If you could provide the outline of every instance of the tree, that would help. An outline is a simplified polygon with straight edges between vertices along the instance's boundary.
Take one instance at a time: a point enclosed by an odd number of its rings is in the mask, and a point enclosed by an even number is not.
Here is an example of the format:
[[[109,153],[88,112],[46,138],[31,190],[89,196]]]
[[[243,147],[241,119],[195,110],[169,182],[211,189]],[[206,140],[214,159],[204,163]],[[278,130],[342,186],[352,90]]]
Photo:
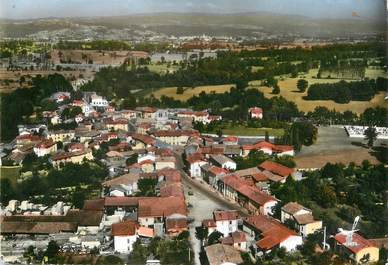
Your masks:
[[[297,87],[299,91],[303,93],[304,92],[305,92],[308,86],[308,81],[304,79],[299,79],[297,83]]]
[[[221,237],[222,239],[223,235],[221,232],[220,232],[216,230],[215,231],[211,233],[208,237],[208,245],[212,245],[218,243]]]
[[[364,132],[365,140],[367,140],[367,143],[369,147],[372,147],[373,145],[375,140],[377,139],[378,133],[374,127],[368,127]]]
[[[81,209],[83,206],[84,202],[86,198],[85,191],[78,186],[77,185],[76,189],[72,195],[72,204],[73,204],[75,208]]]
[[[207,227],[199,226],[195,228],[197,229],[196,230],[195,235],[197,239],[201,241],[202,245],[204,244],[204,240],[206,240],[208,236],[208,229]]]
[[[44,254],[48,259],[50,263],[56,263],[56,257],[58,253],[60,248],[56,241],[52,240],[49,243],[47,248]]]
[[[223,133],[221,129],[218,129],[216,132],[217,135],[220,139],[222,137]]]
[[[176,92],[176,94],[183,94],[184,92],[184,91],[183,87],[179,86],[178,85]]]
[[[279,94],[280,92],[280,87],[277,85],[276,85],[273,87],[272,94]]]
[[[155,196],[155,188],[158,182],[158,180],[156,179],[150,179],[144,178],[138,180],[138,188],[139,190],[137,195],[140,196]]]

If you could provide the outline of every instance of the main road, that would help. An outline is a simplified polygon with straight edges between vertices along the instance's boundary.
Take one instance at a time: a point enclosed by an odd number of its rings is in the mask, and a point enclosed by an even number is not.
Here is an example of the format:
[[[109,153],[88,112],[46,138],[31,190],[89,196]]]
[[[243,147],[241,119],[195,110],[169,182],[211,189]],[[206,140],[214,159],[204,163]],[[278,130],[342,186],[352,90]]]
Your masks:
[[[238,210],[243,217],[247,215],[244,209],[236,204],[220,196],[218,192],[214,191],[205,184],[201,184],[198,180],[194,180],[187,175],[183,168],[183,163],[181,154],[176,152],[177,163],[177,167],[180,171],[182,175],[182,182],[184,186],[186,201],[189,206],[189,218],[193,220],[189,225],[190,238],[194,253],[195,264],[201,265],[200,264],[199,254],[201,250],[201,243],[195,236],[195,227],[202,225],[202,220],[213,218],[213,211],[218,210]]]

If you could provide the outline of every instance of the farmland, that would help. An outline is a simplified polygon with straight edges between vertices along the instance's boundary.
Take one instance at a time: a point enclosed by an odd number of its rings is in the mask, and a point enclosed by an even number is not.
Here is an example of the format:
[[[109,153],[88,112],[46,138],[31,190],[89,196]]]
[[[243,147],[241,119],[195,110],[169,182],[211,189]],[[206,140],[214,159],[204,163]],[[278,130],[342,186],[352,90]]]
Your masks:
[[[157,98],[159,98],[164,95],[165,96],[171,97],[177,100],[185,101],[192,97],[193,96],[200,94],[202,92],[210,93],[214,91],[216,93],[223,93],[229,91],[233,84],[227,84],[223,85],[200,86],[193,88],[184,88],[184,93],[182,94],[176,94],[177,88],[178,87],[168,87],[162,88],[152,93]]]
[[[280,88],[280,94],[276,95],[272,94],[272,88],[264,86],[261,86],[261,81],[254,81],[250,83],[251,86],[259,89],[268,98],[281,95],[288,100],[295,102],[300,110],[305,112],[312,111],[318,106],[322,106],[342,112],[348,110],[352,111],[359,114],[363,112],[366,108],[380,106],[388,107],[388,104],[384,101],[385,93],[381,92],[375,95],[375,96],[370,102],[362,101],[352,101],[346,104],[340,104],[330,100],[306,100],[302,98],[307,95],[307,91],[303,93],[299,92],[296,85],[299,78],[304,78],[310,83],[308,85],[320,83],[335,83],[341,81],[338,79],[321,79],[313,78],[317,72],[315,69],[306,74],[297,78],[279,77],[279,81],[278,84]],[[383,71],[367,69],[367,73],[371,78],[375,78],[379,76],[384,76]]]

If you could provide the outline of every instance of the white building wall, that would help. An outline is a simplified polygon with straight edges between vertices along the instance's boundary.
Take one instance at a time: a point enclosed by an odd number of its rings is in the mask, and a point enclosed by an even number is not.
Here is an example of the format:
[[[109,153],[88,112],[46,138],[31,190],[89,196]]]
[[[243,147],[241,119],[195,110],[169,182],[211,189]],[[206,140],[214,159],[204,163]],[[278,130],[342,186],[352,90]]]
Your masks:
[[[236,220],[225,220],[221,221],[216,221],[216,227],[217,231],[218,231],[224,235],[224,237],[228,236],[229,234],[238,230],[238,221]]]
[[[300,236],[291,236],[285,240],[282,242],[281,242],[279,246],[282,247],[283,247],[288,251],[294,251],[298,248],[296,247],[303,244],[302,237]]]
[[[130,236],[114,236],[114,246],[115,252],[124,253],[122,254],[127,254],[131,253],[133,249],[133,245],[136,241],[137,239],[137,235],[132,235]]]
[[[278,202],[276,201],[272,201],[265,203],[263,207],[263,214],[266,215],[272,215],[273,213],[273,209]]]

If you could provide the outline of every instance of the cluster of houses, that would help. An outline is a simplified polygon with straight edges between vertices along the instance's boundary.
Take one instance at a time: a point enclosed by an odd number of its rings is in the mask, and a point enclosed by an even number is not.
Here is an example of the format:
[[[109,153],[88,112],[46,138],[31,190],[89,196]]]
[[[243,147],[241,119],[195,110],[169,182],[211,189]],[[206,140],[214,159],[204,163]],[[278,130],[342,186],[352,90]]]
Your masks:
[[[1,208],[1,236],[6,237],[43,236],[56,239],[61,243],[62,251],[87,252],[97,247],[101,253],[105,252],[128,254],[132,252],[134,243],[139,240],[145,245],[154,236],[170,238],[188,230],[189,217],[182,181],[182,165],[191,178],[199,180],[219,195],[241,206],[249,214],[242,216],[236,211],[214,211],[212,219],[203,220],[202,225],[210,232],[219,231],[222,235],[221,243],[205,247],[210,264],[242,264],[240,251],[250,251],[256,256],[262,256],[276,248],[283,247],[288,251],[294,251],[302,244],[305,237],[322,229],[322,221],[315,219],[311,210],[295,202],[288,203],[281,207],[281,220],[273,219],[274,210],[279,200],[270,194],[270,185],[274,183],[285,183],[288,178],[300,179],[300,173],[278,163],[268,160],[248,169],[238,170],[234,157],[246,157],[251,151],[260,151],[269,155],[294,155],[293,146],[278,145],[265,141],[250,143],[241,143],[239,138],[234,136],[212,138],[201,134],[193,128],[193,122],[209,123],[223,118],[211,114],[207,111],[193,111],[189,109],[160,109],[149,107],[140,107],[133,110],[117,110],[104,98],[92,92],[85,92],[82,100],[71,100],[70,93],[60,92],[50,98],[58,104],[58,109],[44,114],[48,124],[19,126],[19,134],[11,144],[7,158],[21,165],[26,156],[33,153],[38,157],[47,157],[54,167],[60,168],[69,163],[83,163],[97,158],[109,168],[109,177],[101,184],[101,198],[86,200],[82,209],[75,209],[61,202],[49,207],[24,201],[10,200],[8,206]],[[357,262],[368,254],[368,260],[373,261],[376,257],[376,247],[360,235],[355,236],[359,243],[359,247],[348,247],[340,234],[335,236],[336,242],[352,255]],[[64,108],[78,106],[82,111],[69,121],[61,120]],[[150,194],[142,194],[139,183],[148,180],[155,184]],[[248,110],[251,118],[259,119],[263,118],[263,109],[256,107]],[[53,125],[63,124],[74,121],[77,126],[73,129],[51,129]],[[184,165],[180,164],[183,156]]]
[[[219,210],[213,212],[213,218],[202,220],[202,227],[207,229],[208,239],[212,233],[217,231],[221,237],[218,243],[205,246],[204,248],[209,264],[245,264],[240,254],[243,252],[250,252],[255,258],[259,258],[278,248],[282,248],[287,252],[291,252],[296,250],[303,245],[306,236],[320,231],[322,227],[322,221],[314,220],[311,210],[306,208],[295,202],[291,202],[281,207],[281,221],[270,216],[261,214],[254,215],[242,216],[236,211]],[[331,238],[334,250],[347,256],[352,264],[366,264],[379,261],[379,249],[375,243],[366,239],[357,233],[353,233],[351,243],[348,242],[349,231],[341,231]],[[294,221],[296,225],[292,228],[284,224],[289,220]],[[325,251],[321,249],[318,251]]]

